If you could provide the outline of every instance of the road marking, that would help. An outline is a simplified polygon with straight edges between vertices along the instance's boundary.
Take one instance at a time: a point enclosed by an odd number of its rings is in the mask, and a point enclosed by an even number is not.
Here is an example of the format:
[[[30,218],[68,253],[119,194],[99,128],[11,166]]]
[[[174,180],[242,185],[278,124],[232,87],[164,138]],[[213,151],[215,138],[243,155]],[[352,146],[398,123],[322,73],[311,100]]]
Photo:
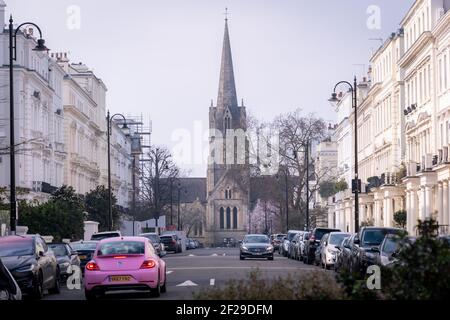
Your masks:
[[[214,286],[215,284],[215,279],[213,278],[211,279],[210,280],[210,286]]]
[[[295,271],[302,270],[307,270],[314,271],[322,270],[322,269],[311,267],[302,267],[304,268],[298,267],[270,267],[255,266],[251,267],[175,267],[171,269],[176,270],[199,270],[220,269],[246,269],[250,270],[254,269],[265,270],[297,270]]]
[[[170,271],[166,271],[166,274],[170,274],[174,271],[171,270]]]
[[[190,254],[187,256],[191,257],[196,256],[194,254]]]
[[[210,256],[219,256],[217,255],[219,254],[215,253]]]
[[[197,284],[189,280],[186,281],[182,283],[177,285],[178,286],[197,286]]]

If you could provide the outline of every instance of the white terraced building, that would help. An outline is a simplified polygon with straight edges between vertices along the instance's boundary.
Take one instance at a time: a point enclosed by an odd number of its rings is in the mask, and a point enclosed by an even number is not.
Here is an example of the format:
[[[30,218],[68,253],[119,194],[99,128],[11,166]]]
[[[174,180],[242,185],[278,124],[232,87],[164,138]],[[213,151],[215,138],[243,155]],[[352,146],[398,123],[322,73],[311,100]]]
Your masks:
[[[26,192],[18,192],[18,198],[45,202],[56,188],[66,185],[72,186],[77,193],[84,194],[99,185],[107,185],[106,101],[106,86],[85,64],[71,64],[65,53],[48,55],[48,53],[33,51],[37,44],[33,29],[28,28],[19,31],[17,35],[17,59],[14,63],[14,92],[16,155],[16,186]],[[10,182],[9,135],[9,32],[5,27],[5,3],[0,0],[0,187],[9,188]],[[132,138],[124,134],[117,124],[113,124],[111,139],[111,165],[113,194],[117,197],[118,205],[128,208],[131,200],[132,165],[131,148]]]
[[[449,157],[450,133],[450,0],[417,0],[400,23],[400,29],[387,40],[370,59],[371,66],[368,82],[362,82],[359,87],[358,116],[358,156],[359,174],[363,184],[363,193],[360,198],[360,222],[380,226],[395,227],[394,212],[401,210],[407,210],[407,230],[414,235],[417,220],[433,216],[441,224],[441,233],[447,233],[450,216],[450,161]],[[329,211],[334,213],[334,217],[328,224],[346,230],[353,231],[354,219],[354,197],[349,189],[336,195]],[[354,120],[350,114],[349,122],[340,122],[336,132],[341,132],[354,127]],[[338,158],[347,157],[343,143],[338,139]],[[354,169],[352,164],[351,175]]]

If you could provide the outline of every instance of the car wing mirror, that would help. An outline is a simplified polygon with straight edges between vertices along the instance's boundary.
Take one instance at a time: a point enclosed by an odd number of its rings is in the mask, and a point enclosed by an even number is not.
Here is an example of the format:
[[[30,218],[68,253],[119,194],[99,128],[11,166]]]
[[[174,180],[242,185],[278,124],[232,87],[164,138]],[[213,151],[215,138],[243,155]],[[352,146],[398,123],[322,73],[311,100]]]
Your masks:
[[[360,243],[360,239],[356,237],[355,237],[353,241],[353,243],[359,245]]]

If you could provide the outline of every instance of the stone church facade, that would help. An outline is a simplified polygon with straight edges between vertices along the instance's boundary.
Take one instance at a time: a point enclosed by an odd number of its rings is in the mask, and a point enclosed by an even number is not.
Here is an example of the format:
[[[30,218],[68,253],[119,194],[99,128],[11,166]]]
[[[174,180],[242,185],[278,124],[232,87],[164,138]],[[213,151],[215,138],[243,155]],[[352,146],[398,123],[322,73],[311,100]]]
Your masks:
[[[247,223],[250,198],[250,172],[248,162],[248,142],[245,136],[247,119],[245,106],[238,104],[234,74],[227,18],[225,24],[218,95],[216,104],[209,107],[210,149],[207,172],[207,176],[199,186],[199,178],[182,178],[184,187],[187,191],[185,205],[191,205],[195,202],[197,206],[201,202],[205,212],[205,218],[201,228],[202,232],[191,235],[203,241],[207,245],[218,245],[222,243],[224,238],[241,239],[247,232]],[[196,180],[197,188],[190,188],[190,182]]]

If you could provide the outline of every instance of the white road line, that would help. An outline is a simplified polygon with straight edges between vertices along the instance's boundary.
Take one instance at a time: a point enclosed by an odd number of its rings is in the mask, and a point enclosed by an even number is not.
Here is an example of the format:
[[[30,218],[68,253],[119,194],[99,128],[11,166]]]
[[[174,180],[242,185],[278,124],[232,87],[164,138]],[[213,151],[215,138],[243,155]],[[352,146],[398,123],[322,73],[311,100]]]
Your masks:
[[[174,271],[170,270],[165,272],[167,273],[165,274],[170,274]]]
[[[210,280],[210,286],[214,286],[215,284],[215,280],[216,279],[212,278]]]
[[[178,286],[198,286],[197,284],[189,280],[186,281],[177,285]]]
[[[196,256],[194,254],[190,254],[187,256],[191,257]]]
[[[218,256],[217,253],[215,253],[210,256]]]
[[[307,268],[307,267],[302,268],[290,267],[267,267],[255,266],[253,267],[174,267],[170,269],[175,270],[199,270],[220,269],[235,269],[237,270],[242,269],[246,269],[250,270],[254,269],[265,270],[297,270],[314,271],[322,270],[320,269],[311,267]]]

